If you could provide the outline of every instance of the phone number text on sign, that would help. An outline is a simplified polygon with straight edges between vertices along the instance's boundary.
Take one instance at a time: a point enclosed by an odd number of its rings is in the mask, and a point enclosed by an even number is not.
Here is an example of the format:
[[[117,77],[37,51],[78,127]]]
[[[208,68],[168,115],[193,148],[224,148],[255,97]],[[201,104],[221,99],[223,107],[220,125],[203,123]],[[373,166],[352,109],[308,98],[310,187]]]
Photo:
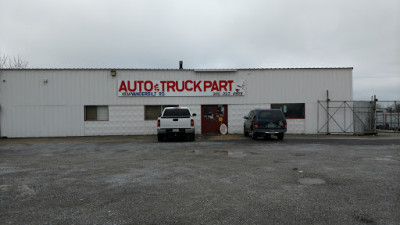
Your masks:
[[[245,88],[245,82],[241,80],[182,80],[177,81],[167,80],[155,81],[147,80],[118,80],[118,96],[212,96],[216,97],[231,96],[241,96],[245,95],[244,86]]]

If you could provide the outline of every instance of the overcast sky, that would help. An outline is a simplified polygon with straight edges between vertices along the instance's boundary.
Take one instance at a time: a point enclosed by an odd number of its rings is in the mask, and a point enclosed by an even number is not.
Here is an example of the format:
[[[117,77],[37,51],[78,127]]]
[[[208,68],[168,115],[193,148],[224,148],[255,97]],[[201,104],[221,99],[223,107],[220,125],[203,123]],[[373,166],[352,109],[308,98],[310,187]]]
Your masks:
[[[128,0],[66,0],[0,0],[0,54],[12,56],[18,55],[29,63],[29,68],[178,68],[178,60],[183,60],[185,69],[244,68],[318,67],[354,67],[353,74],[354,100],[369,100],[372,95],[376,94],[380,100],[400,100],[400,0],[243,0],[239,1],[231,0]]]

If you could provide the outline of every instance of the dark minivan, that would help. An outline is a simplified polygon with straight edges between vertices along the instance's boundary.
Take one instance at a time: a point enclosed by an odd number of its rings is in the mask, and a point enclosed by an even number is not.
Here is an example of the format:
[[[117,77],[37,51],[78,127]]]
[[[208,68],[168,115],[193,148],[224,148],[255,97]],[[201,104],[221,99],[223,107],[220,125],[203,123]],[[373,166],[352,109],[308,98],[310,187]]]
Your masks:
[[[249,112],[248,116],[244,116],[245,121],[244,124],[244,135],[247,136],[251,135],[252,139],[257,139],[257,137],[263,137],[268,138],[272,135],[274,135],[280,140],[284,139],[284,134],[287,130],[287,122],[285,117],[283,113],[280,109],[256,109]]]

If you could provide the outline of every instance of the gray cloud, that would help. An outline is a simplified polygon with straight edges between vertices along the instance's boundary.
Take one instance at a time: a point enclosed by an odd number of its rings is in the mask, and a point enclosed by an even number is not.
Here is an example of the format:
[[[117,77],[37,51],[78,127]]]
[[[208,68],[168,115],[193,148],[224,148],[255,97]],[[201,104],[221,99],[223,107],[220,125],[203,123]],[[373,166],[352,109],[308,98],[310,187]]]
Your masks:
[[[396,0],[373,1],[367,0],[344,1],[294,0],[259,1],[255,0],[243,1],[214,1],[210,0],[196,1],[160,0],[124,1],[53,1],[49,0],[25,1],[0,0],[0,52],[12,55],[19,55],[33,67],[112,67],[135,68],[176,68],[179,60],[184,60],[184,68],[239,68],[262,67],[313,67],[354,66],[354,99],[367,99],[374,93],[389,99],[400,99],[400,65],[400,2]]]

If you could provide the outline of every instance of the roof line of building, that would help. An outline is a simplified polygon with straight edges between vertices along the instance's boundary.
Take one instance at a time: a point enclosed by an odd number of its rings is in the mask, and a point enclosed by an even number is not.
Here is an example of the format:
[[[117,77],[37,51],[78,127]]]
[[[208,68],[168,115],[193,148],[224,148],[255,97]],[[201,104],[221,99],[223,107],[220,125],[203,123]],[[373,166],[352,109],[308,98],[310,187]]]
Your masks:
[[[291,68],[243,68],[221,69],[179,69],[163,68],[165,69],[159,68],[160,69],[152,68],[25,68],[21,69],[9,68],[0,68],[0,70],[132,70],[141,71],[145,70],[156,71],[185,71],[206,72],[234,72],[240,70],[284,70],[305,69],[353,69],[353,67],[295,67]]]

